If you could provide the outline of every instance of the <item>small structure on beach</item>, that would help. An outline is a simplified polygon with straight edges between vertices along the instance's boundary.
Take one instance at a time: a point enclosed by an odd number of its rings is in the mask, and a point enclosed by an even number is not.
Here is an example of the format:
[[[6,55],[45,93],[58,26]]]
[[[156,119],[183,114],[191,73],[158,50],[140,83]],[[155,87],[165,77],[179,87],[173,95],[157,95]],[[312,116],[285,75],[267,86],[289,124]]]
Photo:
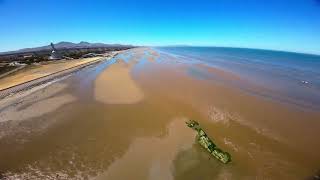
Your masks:
[[[50,44],[52,48],[51,55],[49,56],[49,60],[58,60],[62,59],[62,57],[59,53],[54,46],[54,44],[52,43]]]

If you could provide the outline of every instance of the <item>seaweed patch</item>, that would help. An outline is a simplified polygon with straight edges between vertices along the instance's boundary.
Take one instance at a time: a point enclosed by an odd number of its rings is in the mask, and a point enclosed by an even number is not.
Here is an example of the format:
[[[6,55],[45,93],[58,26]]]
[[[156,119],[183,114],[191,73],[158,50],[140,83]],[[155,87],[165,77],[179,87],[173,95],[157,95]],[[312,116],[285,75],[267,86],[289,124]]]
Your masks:
[[[197,140],[199,144],[203,147],[213,156],[221,162],[225,164],[231,162],[231,155],[227,152],[225,152],[217,147],[213,142],[202,129],[197,121],[192,120],[188,120],[190,121],[186,122],[187,126],[197,131]]]

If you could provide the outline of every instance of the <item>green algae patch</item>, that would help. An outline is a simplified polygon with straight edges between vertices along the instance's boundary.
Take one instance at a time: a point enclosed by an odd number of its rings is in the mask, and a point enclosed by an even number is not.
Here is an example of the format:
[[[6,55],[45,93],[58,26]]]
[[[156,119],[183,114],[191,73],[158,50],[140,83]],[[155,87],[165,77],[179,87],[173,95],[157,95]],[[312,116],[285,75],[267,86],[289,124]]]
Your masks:
[[[231,162],[231,156],[229,153],[222,150],[217,147],[200,126],[200,124],[196,121],[192,120],[188,120],[190,121],[186,122],[187,126],[197,131],[197,140],[200,145],[207,150],[210,154],[221,162],[225,164]]]

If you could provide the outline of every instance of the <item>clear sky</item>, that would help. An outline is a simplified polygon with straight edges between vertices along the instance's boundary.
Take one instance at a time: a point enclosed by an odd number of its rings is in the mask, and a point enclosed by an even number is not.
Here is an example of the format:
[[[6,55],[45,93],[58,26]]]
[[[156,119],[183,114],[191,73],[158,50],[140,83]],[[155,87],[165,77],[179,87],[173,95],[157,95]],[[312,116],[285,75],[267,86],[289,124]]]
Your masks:
[[[143,45],[184,45],[207,46],[221,46],[242,47],[283,50],[320,54],[320,0],[134,0],[24,0],[0,0],[0,51],[16,50],[21,48],[45,45],[51,42],[68,41],[77,42],[81,41]]]

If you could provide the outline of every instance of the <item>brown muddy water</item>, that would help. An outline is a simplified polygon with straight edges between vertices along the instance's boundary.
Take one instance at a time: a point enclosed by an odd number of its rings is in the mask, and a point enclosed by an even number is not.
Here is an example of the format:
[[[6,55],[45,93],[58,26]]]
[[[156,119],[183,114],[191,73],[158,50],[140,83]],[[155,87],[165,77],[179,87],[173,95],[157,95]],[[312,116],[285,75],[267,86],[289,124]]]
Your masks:
[[[228,81],[243,81],[239,77],[199,64],[189,64],[181,62],[175,57],[152,49],[141,48],[124,52],[113,59],[83,70],[63,80],[53,83],[26,96],[22,96],[12,100],[3,100],[0,111],[0,179],[140,179],[268,179],[305,179],[312,178],[320,168],[320,117],[319,112],[306,110],[253,95],[228,85]],[[189,119],[197,120],[217,145],[232,155],[232,163],[225,165],[211,157],[195,142],[195,133],[184,124]],[[248,84],[254,91],[262,91],[253,85]],[[190,68],[199,73],[193,74],[187,73]]]

